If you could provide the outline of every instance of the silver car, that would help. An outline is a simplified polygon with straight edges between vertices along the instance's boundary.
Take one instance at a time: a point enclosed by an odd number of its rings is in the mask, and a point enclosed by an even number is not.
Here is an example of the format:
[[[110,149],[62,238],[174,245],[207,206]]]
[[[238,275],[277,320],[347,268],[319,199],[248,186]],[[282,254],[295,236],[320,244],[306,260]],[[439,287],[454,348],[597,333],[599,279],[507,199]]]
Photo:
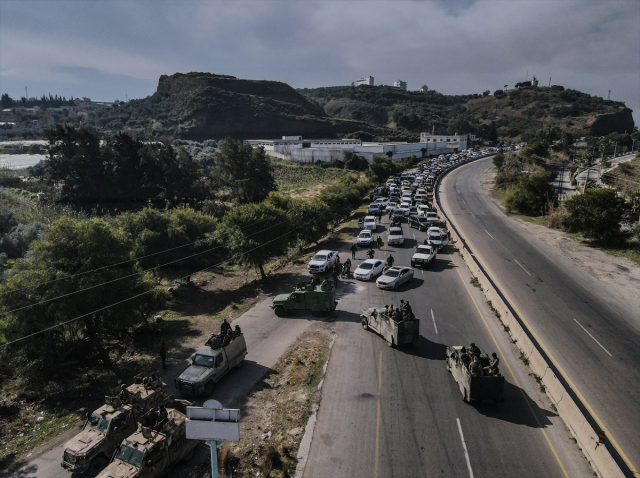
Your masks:
[[[376,281],[376,285],[381,289],[397,289],[400,285],[413,280],[414,276],[414,270],[409,267],[394,266],[390,268],[379,277]]]

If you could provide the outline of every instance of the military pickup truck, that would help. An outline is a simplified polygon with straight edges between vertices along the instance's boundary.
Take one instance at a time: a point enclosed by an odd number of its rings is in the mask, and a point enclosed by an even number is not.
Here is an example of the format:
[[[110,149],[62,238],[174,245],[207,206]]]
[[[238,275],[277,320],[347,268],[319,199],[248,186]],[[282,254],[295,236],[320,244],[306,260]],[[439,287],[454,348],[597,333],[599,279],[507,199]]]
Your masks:
[[[483,400],[504,401],[503,395],[505,378],[501,373],[492,376],[484,375],[472,376],[467,366],[460,357],[462,346],[448,346],[446,352],[446,367],[458,384],[463,400],[467,402],[474,400],[482,401]],[[489,356],[482,350],[479,357],[482,367],[489,367]]]
[[[215,383],[222,379],[231,369],[241,367],[247,352],[246,342],[243,333],[232,339],[228,344],[223,346],[220,342],[211,339],[193,355],[190,366],[175,380],[176,389],[184,394],[193,395],[211,395],[215,387]]]
[[[396,321],[386,315],[384,307],[374,307],[362,311],[361,316],[361,324],[364,329],[373,331],[382,336],[387,342],[389,346],[398,346],[412,343],[418,339],[419,335],[419,320],[415,316],[410,320]]]
[[[111,456],[123,439],[135,431],[137,424],[137,419],[152,408],[162,403],[167,397],[167,386],[159,379],[148,377],[135,377],[135,383],[126,388],[115,388],[105,399],[105,404],[88,415],[81,432],[64,445],[61,466],[73,473],[82,473],[87,472],[92,475],[96,474],[107,465]]]
[[[109,465],[96,478],[154,478],[166,473],[172,465],[180,461],[186,461],[190,459],[199,443],[197,440],[187,440],[186,435],[186,408],[182,401],[174,401],[174,408],[166,408],[167,416],[158,420],[148,420],[148,415],[142,418],[137,430],[122,442]]]
[[[325,290],[319,285],[313,283],[301,282],[296,285],[295,290],[289,294],[279,294],[274,299],[271,307],[277,316],[282,317],[292,310],[311,310],[314,315],[322,315],[331,310],[335,310],[337,303],[335,299],[335,291],[332,286]]]

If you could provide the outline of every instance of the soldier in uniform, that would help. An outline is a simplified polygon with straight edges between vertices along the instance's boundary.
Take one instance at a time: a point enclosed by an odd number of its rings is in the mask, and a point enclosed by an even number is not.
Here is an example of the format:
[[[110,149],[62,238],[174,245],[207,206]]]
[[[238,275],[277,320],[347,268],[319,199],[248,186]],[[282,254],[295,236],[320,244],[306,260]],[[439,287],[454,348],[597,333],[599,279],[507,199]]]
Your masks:
[[[498,359],[496,352],[492,353],[492,359],[491,357],[489,364],[491,364],[487,367],[484,367],[484,372],[489,375],[493,376],[499,374],[499,368],[498,370],[499,361],[499,357]]]
[[[231,331],[231,326],[227,320],[226,317],[221,325],[221,333],[227,334],[226,333],[230,331]]]
[[[479,357],[481,353],[481,350],[474,344],[476,343],[471,343],[470,347],[469,348],[469,353],[473,356],[475,356]]]
[[[474,356],[472,361],[469,366],[469,370],[472,376],[482,376],[483,374],[483,370],[478,356]]]
[[[236,325],[235,328],[234,333],[236,337],[240,336],[242,332],[241,333],[241,329],[239,325]]]
[[[159,355],[161,359],[162,367],[163,369],[167,369],[166,362],[167,356],[167,352],[166,343],[163,341],[161,344],[159,351]]]
[[[325,278],[322,283],[321,285],[321,289],[324,291],[326,291],[330,289],[330,285],[328,279]]]
[[[350,250],[352,258],[353,259],[355,260],[356,253],[357,251],[357,247],[355,243],[351,246]]]
[[[460,359],[463,364],[463,365],[468,366],[471,361],[471,358],[467,352],[466,348],[463,346],[460,351]]]
[[[401,322],[402,320],[402,316],[401,312],[399,308],[395,308],[393,311],[393,320],[397,322]]]
[[[168,413],[164,405],[160,405],[158,412],[156,421],[156,425],[158,425],[164,423],[168,418]]]
[[[387,258],[386,262],[388,267],[393,267],[394,261],[395,261],[393,256],[390,254]]]

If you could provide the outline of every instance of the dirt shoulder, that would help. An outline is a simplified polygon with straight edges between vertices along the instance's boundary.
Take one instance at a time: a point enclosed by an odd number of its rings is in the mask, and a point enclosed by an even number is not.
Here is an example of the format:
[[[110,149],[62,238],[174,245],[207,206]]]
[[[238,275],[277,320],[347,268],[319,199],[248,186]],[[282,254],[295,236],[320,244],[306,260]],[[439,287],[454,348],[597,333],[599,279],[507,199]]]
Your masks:
[[[629,302],[640,307],[640,296],[637,291],[640,286],[640,267],[630,260],[625,258],[612,256],[598,249],[584,244],[574,238],[568,233],[549,228],[539,223],[534,218],[530,220],[511,215],[509,216],[522,227],[555,249],[578,266],[600,281],[608,285]],[[482,173],[480,180],[482,188],[497,206],[504,210],[497,195],[493,189],[495,182],[495,171],[490,167]]]

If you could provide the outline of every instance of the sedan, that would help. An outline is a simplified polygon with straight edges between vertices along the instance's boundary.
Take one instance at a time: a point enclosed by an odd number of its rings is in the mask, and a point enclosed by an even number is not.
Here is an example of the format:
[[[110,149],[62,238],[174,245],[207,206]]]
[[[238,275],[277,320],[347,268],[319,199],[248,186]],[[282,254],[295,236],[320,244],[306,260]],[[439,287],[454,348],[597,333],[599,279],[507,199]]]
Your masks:
[[[384,266],[384,262],[379,259],[367,259],[360,264],[353,273],[353,278],[361,280],[370,280],[375,276],[382,273]]]
[[[403,267],[395,266],[388,269],[377,279],[376,284],[380,289],[397,289],[402,284],[413,280],[414,276],[414,270],[409,267]]]

